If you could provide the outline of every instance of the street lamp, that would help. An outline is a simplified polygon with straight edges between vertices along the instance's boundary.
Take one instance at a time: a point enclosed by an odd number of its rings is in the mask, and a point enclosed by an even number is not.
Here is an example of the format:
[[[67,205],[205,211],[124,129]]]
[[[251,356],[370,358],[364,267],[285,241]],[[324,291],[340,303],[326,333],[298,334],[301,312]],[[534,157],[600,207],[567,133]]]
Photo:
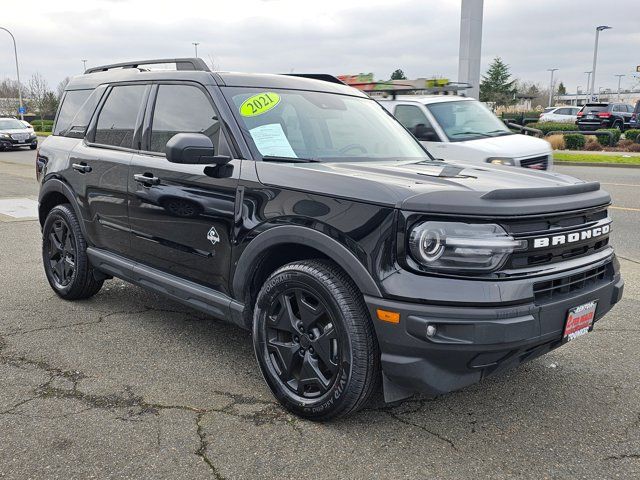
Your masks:
[[[613,76],[619,77],[618,78],[618,82],[617,99],[619,103],[620,101],[620,96],[621,78],[627,75],[623,74],[617,74]]]
[[[198,45],[201,43],[197,42],[192,42],[193,46],[194,44],[195,52],[195,57],[198,58]]]
[[[595,79],[596,73],[597,53],[598,49],[599,33],[604,30],[613,28],[605,25],[601,25],[596,27],[596,31],[593,60],[591,80],[590,93],[593,97],[594,91]]]
[[[554,72],[558,70],[558,68],[551,68],[553,69],[548,69],[546,70],[551,72],[550,83],[550,90],[548,107],[551,107],[554,94],[553,87],[553,82]]]
[[[14,35],[6,28],[0,26],[0,30],[4,30],[11,36],[13,43],[16,68],[16,72],[18,85],[19,107],[19,112],[21,120],[24,120],[24,111],[22,98],[20,78],[16,43]]]
[[[579,85],[577,85],[576,88],[576,96],[575,105],[578,106],[579,97],[580,93],[581,86]]]

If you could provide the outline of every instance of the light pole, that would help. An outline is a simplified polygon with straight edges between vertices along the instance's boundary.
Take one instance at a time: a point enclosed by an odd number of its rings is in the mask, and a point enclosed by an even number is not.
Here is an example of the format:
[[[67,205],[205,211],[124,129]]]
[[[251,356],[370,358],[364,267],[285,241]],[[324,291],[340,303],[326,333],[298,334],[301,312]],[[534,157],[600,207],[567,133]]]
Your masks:
[[[576,101],[575,105],[578,106],[579,97],[580,93],[581,86],[579,85],[577,85],[576,90]]]
[[[549,100],[548,107],[552,107],[552,102],[554,95],[554,87],[553,82],[554,72],[558,70],[558,68],[551,68],[553,69],[548,69],[546,70],[551,72],[550,81],[550,87]]]
[[[599,33],[604,30],[613,28],[605,25],[601,25],[596,27],[596,34],[595,39],[593,60],[591,80],[590,91],[591,96],[595,95],[594,94],[594,89],[596,73],[597,54],[598,50]]]
[[[592,72],[593,71],[586,71],[585,74],[587,74],[587,82],[586,91],[587,95],[589,95],[590,85],[590,80]]]
[[[195,57],[198,58],[198,48],[199,42],[192,42],[193,46],[194,44],[195,52]]]
[[[18,84],[19,108],[19,112],[21,120],[24,120],[24,113],[22,97],[19,70],[17,51],[16,43],[14,35],[6,28],[0,26],[0,30],[6,31],[11,37],[13,42],[15,59],[17,80]]]
[[[81,61],[83,64],[83,74],[86,70],[86,65],[87,61],[86,59],[82,59]]]
[[[623,74],[617,74],[613,76],[619,77],[618,78],[618,82],[617,99],[619,103],[620,101],[620,96],[621,78],[627,75]]]

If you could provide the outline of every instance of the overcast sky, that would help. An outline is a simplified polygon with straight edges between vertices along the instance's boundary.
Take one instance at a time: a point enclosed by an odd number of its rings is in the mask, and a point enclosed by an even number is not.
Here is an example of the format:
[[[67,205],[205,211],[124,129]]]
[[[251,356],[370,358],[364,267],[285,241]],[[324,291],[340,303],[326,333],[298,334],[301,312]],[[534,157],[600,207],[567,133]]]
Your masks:
[[[200,42],[198,55],[208,61],[212,59],[218,69],[257,72],[325,72],[334,74],[373,72],[378,79],[386,79],[395,68],[402,68],[409,78],[439,76],[456,80],[459,37],[460,0],[249,0],[222,1],[174,0],[168,1],[84,0],[30,1],[3,9],[0,25],[9,28],[17,38],[23,81],[36,71],[44,75],[52,88],[65,76],[79,74],[82,69],[81,59],[87,59],[89,66],[132,59],[193,56],[193,42]],[[533,0],[485,0],[482,57],[483,73],[493,57],[500,56],[510,65],[514,77],[547,85],[549,80],[548,68],[560,68],[556,74],[572,93],[578,85],[586,88],[586,71],[591,69],[595,25],[607,24],[615,28],[601,33],[596,87],[618,87],[614,74],[624,73],[623,88],[639,84],[634,68],[640,64],[640,2],[636,0]],[[0,31],[0,77],[15,76],[13,56],[8,35]]]

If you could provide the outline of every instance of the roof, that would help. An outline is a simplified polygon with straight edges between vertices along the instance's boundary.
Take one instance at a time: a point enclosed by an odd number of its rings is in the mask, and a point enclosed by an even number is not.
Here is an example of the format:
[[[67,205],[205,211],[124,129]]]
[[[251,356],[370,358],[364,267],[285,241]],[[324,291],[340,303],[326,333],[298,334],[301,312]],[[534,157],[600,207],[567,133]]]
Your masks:
[[[73,77],[67,85],[66,90],[92,89],[103,84],[120,82],[177,80],[198,82],[204,85],[210,85],[242,87],[255,87],[262,88],[306,90],[341,94],[364,97],[368,97],[358,90],[345,85],[334,77],[325,74],[293,75],[244,73],[230,72],[211,72],[201,59],[187,59],[148,60],[127,62],[91,68],[87,70],[85,74]],[[143,67],[160,63],[175,63],[178,69],[174,70],[147,70]],[[186,64],[190,68],[180,68]]]
[[[399,95],[394,99],[375,98],[379,101],[400,101],[404,102],[411,101],[418,103],[425,104],[442,103],[447,102],[462,101],[466,101],[475,100],[472,98],[453,95]]]

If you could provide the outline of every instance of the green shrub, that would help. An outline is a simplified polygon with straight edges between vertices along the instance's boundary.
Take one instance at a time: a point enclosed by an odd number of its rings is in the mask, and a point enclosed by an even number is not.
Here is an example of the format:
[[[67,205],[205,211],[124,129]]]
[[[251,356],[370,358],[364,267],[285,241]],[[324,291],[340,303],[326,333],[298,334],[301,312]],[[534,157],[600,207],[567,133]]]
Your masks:
[[[37,119],[39,120],[34,120],[29,123],[34,127],[35,130],[43,131],[45,131],[41,129],[44,127],[50,127],[54,124],[52,120],[41,120]]]
[[[625,138],[632,141],[633,142],[637,142],[639,141],[638,137],[640,136],[640,129],[630,129],[625,132]]]
[[[565,144],[565,148],[569,150],[580,150],[584,148],[586,141],[584,135],[580,134],[565,134],[564,137]]]
[[[606,146],[616,146],[616,145],[620,138],[621,134],[620,130],[616,128],[609,129],[598,129],[597,132],[602,132],[607,131],[613,133],[613,141],[611,142],[609,136],[601,135],[597,136],[598,141],[601,145]]]
[[[45,125],[38,127],[37,127],[34,125],[33,124],[35,131],[40,132],[52,132],[52,125]]]
[[[534,123],[530,123],[525,126],[537,129],[542,131],[545,135],[552,131],[570,131],[577,130],[577,126],[571,123],[565,123],[543,122],[541,123],[538,122]]]

